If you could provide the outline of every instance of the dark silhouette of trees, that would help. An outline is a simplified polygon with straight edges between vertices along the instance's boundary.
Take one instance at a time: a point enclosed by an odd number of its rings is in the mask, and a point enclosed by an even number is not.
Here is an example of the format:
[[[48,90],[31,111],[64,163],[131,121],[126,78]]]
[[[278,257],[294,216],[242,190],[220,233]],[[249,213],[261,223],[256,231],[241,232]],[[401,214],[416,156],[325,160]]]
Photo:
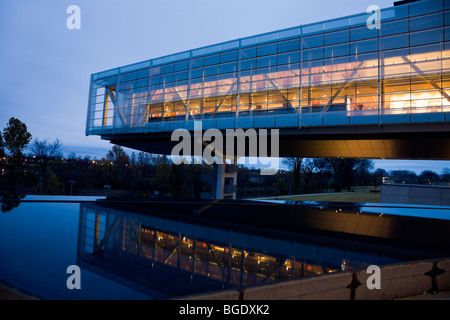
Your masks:
[[[428,184],[430,185],[435,184],[439,182],[440,178],[438,174],[430,170],[426,170],[422,172],[421,172],[419,176],[418,175],[419,184]]]
[[[389,172],[392,180],[392,182],[397,183],[414,184],[418,184],[419,183],[417,175],[415,172],[408,170],[393,170]]]
[[[450,168],[444,168],[442,171],[441,176],[440,176],[442,181],[445,183],[450,184]]]
[[[29,133],[25,124],[18,119],[11,117],[3,132],[4,147],[9,151],[9,155],[7,159],[7,175],[8,179],[7,185],[8,193],[13,194],[18,194],[18,185],[20,185],[22,178],[18,173],[20,166],[24,163],[25,158],[23,151],[31,141],[32,137],[31,133]]]
[[[302,165],[304,158],[300,157],[291,157],[283,159],[283,163],[289,168],[292,174],[293,179],[292,190],[293,193],[296,194],[300,192],[301,185]]]
[[[43,182],[45,186],[48,182],[49,176],[53,184],[55,183],[58,184],[54,172],[51,170],[50,165],[55,160],[62,158],[62,145],[61,141],[57,138],[52,142],[47,138],[41,140],[37,138],[30,144],[29,149],[34,156],[36,161],[39,168],[40,174],[43,178]]]
[[[361,177],[361,175],[367,173],[373,166],[372,160],[362,159],[355,159],[333,158],[322,158],[320,159],[315,159],[315,163],[317,168],[321,170],[330,172],[334,179],[332,186],[336,192],[340,192],[344,189],[350,190],[352,186],[358,184],[355,180],[358,176]]]
[[[105,195],[104,185],[112,186],[107,195],[134,197],[159,197],[179,199],[200,199],[203,194],[211,193],[215,189],[216,167],[211,165],[185,164],[175,165],[165,155],[156,155],[144,152],[132,152],[130,157],[122,147],[114,145],[101,160],[87,158],[83,158],[73,153],[64,158],[62,154],[62,143],[58,138],[53,141],[46,139],[36,139],[31,143],[31,135],[24,124],[17,119],[11,118],[6,128],[0,134],[0,168],[2,172],[0,182],[9,187],[1,189],[2,193],[7,189],[9,193],[17,193],[19,186],[28,193],[42,194]],[[353,186],[379,186],[385,182],[405,183],[450,184],[450,169],[445,168],[440,175],[430,170],[423,171],[420,175],[408,170],[396,170],[388,172],[382,168],[372,172],[373,164],[371,160],[363,159],[312,159],[299,157],[283,158],[283,163],[289,170],[279,170],[275,175],[262,176],[259,170],[238,165],[237,198],[271,196],[312,192],[323,192],[332,188],[336,191],[351,190]],[[4,212],[16,203],[12,200],[21,198],[3,198],[9,201],[1,208]],[[30,154],[26,159],[23,152],[30,143]]]

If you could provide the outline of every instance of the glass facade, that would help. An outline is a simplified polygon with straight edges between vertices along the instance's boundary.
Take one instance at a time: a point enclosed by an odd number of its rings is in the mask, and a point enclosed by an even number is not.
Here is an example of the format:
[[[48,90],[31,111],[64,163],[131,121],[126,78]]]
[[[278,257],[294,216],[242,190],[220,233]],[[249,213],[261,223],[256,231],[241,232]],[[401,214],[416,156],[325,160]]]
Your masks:
[[[166,131],[182,128],[193,129],[194,120],[203,120],[203,129],[214,128],[289,127],[450,121],[450,41],[450,2],[442,0],[424,0],[381,10],[381,29],[369,29],[366,24],[371,14],[364,13],[236,40],[150,60],[94,74],[91,78],[86,134],[105,134]]]

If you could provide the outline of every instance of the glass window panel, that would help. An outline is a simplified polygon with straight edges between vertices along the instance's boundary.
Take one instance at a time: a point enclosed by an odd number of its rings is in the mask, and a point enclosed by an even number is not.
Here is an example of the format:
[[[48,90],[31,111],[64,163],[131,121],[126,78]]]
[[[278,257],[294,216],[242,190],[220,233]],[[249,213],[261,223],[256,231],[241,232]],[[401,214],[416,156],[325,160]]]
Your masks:
[[[429,45],[417,47],[411,47],[410,52],[410,60],[413,61],[420,61],[437,59],[441,59],[442,57],[441,49],[441,45],[440,43],[438,44]]]
[[[431,28],[440,27],[443,25],[442,13],[437,13],[439,14],[433,14],[410,19],[410,32],[415,31],[427,29]]]
[[[408,34],[403,34],[401,35],[393,36],[381,38],[380,42],[381,50],[395,49],[396,48],[406,47],[409,45],[409,41]]]
[[[302,26],[302,31],[303,35],[313,34],[323,32],[323,23],[318,23],[316,24],[312,24],[304,26]]]
[[[416,68],[411,68],[411,74],[419,74],[421,75],[425,73],[431,73],[433,74],[439,72],[441,68],[441,61],[439,60],[431,60],[429,61],[415,62],[413,66]]]
[[[203,77],[203,69],[201,68],[199,69],[195,69],[191,70],[191,78],[199,78]]]
[[[285,72],[290,70],[290,66],[288,65],[281,65],[283,66],[278,66],[277,68],[277,72]]]
[[[221,43],[223,44],[219,45],[220,47],[221,48],[216,51],[224,50],[222,51],[238,48],[239,46],[239,40],[233,40],[235,41],[230,41],[226,43]]]
[[[162,83],[166,83],[174,81],[173,80],[173,74],[169,74],[165,75],[161,77]]]
[[[257,43],[257,36],[252,36],[254,37],[251,37],[239,40],[241,41],[241,45],[243,46],[247,46],[252,45]]]
[[[137,74],[136,72],[132,72],[127,74],[126,75],[126,81],[131,81],[136,79]]]
[[[302,65],[301,70],[302,68],[302,73],[312,73],[316,72],[315,70],[322,70],[323,62],[323,60],[317,60],[313,61],[303,62]],[[318,72],[320,71],[316,71]]]
[[[435,30],[421,31],[423,32],[412,33],[410,34],[410,38],[411,46],[426,44],[430,43],[441,42],[443,38],[443,30],[441,29],[433,29]]]
[[[154,67],[149,70],[149,74],[150,76],[155,75],[159,75],[161,71],[161,67],[159,65],[158,67]]]
[[[341,31],[330,33],[328,33],[324,35],[324,41],[325,45],[338,44],[336,43],[348,42],[349,40],[349,30],[343,30],[345,31]]]
[[[367,83],[366,83],[363,85],[357,85],[356,87],[357,91],[357,95],[371,95],[378,94],[378,82],[372,81]]]
[[[409,76],[410,71],[410,67],[409,64],[397,64],[395,65],[388,65],[384,66],[382,72],[383,72],[385,77],[396,76],[400,76],[402,75]]]
[[[221,50],[221,45],[219,44],[215,45],[209,46],[206,48],[205,49],[205,53],[208,54],[217,52]]]
[[[271,68],[266,67],[264,68],[260,68],[255,71],[255,74],[259,75],[262,74],[267,74],[271,72],[270,69]]]
[[[126,78],[127,76],[126,74],[122,74],[118,76],[118,82],[126,82]]]
[[[404,92],[409,92],[410,90],[410,82],[409,80],[401,79],[394,79],[390,80],[386,80],[382,82],[384,82],[384,91],[385,93]]]
[[[354,54],[366,53],[376,51],[378,50],[378,39],[373,39],[369,40],[351,43],[351,53]]]
[[[300,74],[300,68],[299,63],[293,63],[292,65],[292,63],[289,65],[291,72],[290,74],[296,76]]]
[[[446,27],[445,29],[444,27],[444,33],[445,35],[444,39],[445,41],[449,41],[450,39],[450,27]]]
[[[336,20],[325,22],[324,25],[324,30],[327,31],[335,30],[345,28],[349,26],[349,19],[347,18],[341,18]]]
[[[137,79],[141,79],[147,77],[148,75],[148,69],[143,70],[139,71],[137,73]]]
[[[189,65],[188,61],[181,61],[183,62],[176,63],[174,66],[174,70],[175,72],[180,71],[187,70],[189,66]]]
[[[311,48],[321,46],[323,45],[323,35],[321,34],[319,35],[304,37],[301,39],[302,43],[302,48],[307,49],[307,48]]]
[[[404,20],[395,21],[389,22],[382,22],[380,32],[381,36],[394,35],[392,34],[407,33],[408,31],[408,20],[406,19]]]
[[[278,43],[278,53],[282,53],[292,51],[299,50],[300,46],[299,43],[299,39],[295,39],[293,40],[292,40],[281,42]]]
[[[272,41],[277,39],[278,35],[278,33],[277,32],[273,32],[271,33],[259,36],[258,37],[258,43],[260,43]]]
[[[221,64],[220,67],[220,73],[228,73],[237,71],[237,62],[230,62],[232,63]]]
[[[221,63],[227,62],[236,61],[238,57],[238,52],[237,50],[229,52],[221,53],[220,58]]]
[[[275,43],[271,44],[260,46],[257,47],[257,55],[260,56],[275,54],[277,53],[277,45],[278,44]]]
[[[210,67],[204,68],[204,73],[205,77],[216,75],[219,73],[219,66],[214,66]]]
[[[140,79],[142,80],[138,80],[136,83],[136,87],[141,88],[139,87],[144,87],[148,86],[148,79]]]
[[[367,20],[370,16],[370,14],[364,13],[363,14],[355,15],[349,18],[349,25],[354,27],[361,26],[366,26]]]
[[[204,66],[208,66],[212,65],[217,64],[220,62],[220,55],[216,54],[218,55],[215,55],[204,57]]]
[[[218,77],[222,80],[225,79],[233,79],[237,77],[236,73],[234,72],[230,73],[222,74]]]
[[[364,27],[356,28],[352,28],[350,31],[350,37],[351,41],[367,39],[377,37],[378,35],[378,30],[376,29],[368,29],[365,25]]]
[[[152,77],[151,81],[151,85],[153,86],[155,85],[159,85],[161,82],[160,77],[158,76],[156,77]]]
[[[299,61],[299,54],[298,52],[294,52],[292,53],[287,53],[278,55],[278,64],[280,65],[285,64],[289,64],[298,63]]]
[[[253,47],[249,48],[241,49],[240,54],[240,59],[244,59],[257,57],[256,56],[256,47]]]
[[[256,67],[256,59],[247,59],[249,60],[244,60],[240,62],[240,70],[246,70],[255,69]]]
[[[299,27],[295,27],[290,29],[278,32],[278,39],[286,39],[292,37],[299,36],[300,34],[300,29]]]
[[[412,16],[424,14],[443,10],[443,5],[442,1],[438,0],[439,1],[421,1],[409,4],[409,15]]]
[[[387,21],[397,19],[404,18],[408,17],[408,8],[407,4],[402,6],[395,6],[391,8],[386,8],[381,10],[381,17],[383,21]]]
[[[275,55],[273,56],[271,56],[259,58],[257,60],[257,66],[258,68],[275,66],[277,63],[277,56]]]
[[[435,89],[432,83],[436,84],[441,87],[441,81],[440,76],[426,76],[426,80],[422,77],[415,77],[411,79],[411,91],[431,90]]]
[[[444,25],[450,25],[450,11],[446,11],[445,13],[444,11]]]
[[[182,81],[187,79],[188,78],[188,74],[187,71],[183,71],[185,72],[181,72],[175,73],[174,78],[175,81]]]
[[[348,55],[349,53],[349,46],[346,42],[345,44],[333,46],[328,46],[324,47],[324,58],[330,58],[340,56]]]
[[[198,58],[190,60],[191,68],[203,67],[203,58]]]
[[[164,74],[173,72],[173,68],[175,66],[172,64],[167,65],[161,66],[161,74]]]
[[[314,49],[302,50],[302,55],[303,61],[311,60],[322,59],[323,57],[323,49],[321,48],[316,48]]]
[[[407,58],[409,54],[409,49],[399,49],[397,50],[386,51],[381,54],[382,62],[382,63],[386,64],[405,63],[405,59],[403,57]]]

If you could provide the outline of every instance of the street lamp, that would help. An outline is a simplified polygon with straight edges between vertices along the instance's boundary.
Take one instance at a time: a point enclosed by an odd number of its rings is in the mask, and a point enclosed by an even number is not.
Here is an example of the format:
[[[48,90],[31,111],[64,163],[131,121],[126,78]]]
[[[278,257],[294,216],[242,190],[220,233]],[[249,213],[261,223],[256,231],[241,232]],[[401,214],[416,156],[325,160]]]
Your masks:
[[[39,179],[39,185],[38,183],[39,187],[39,194],[42,195],[42,187],[44,186],[44,182],[42,181],[44,181],[44,177],[42,176],[40,176]]]
[[[105,196],[107,199],[108,190],[112,187],[110,185],[106,185],[104,186],[105,192]]]
[[[72,197],[72,188],[76,181],[74,180],[69,180],[70,188],[70,194]]]

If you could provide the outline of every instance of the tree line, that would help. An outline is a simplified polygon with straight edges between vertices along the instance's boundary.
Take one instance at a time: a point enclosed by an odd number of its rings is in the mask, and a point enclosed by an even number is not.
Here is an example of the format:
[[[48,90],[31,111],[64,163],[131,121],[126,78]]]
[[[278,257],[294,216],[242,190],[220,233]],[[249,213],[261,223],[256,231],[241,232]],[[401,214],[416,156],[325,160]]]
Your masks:
[[[44,195],[104,195],[107,191],[109,196],[136,197],[160,197],[180,199],[198,199],[214,195],[214,180],[216,176],[216,168],[210,165],[186,164],[174,165],[166,155],[157,155],[144,152],[133,152],[129,155],[122,147],[114,145],[101,160],[78,156],[74,152],[64,156],[62,152],[62,142],[58,139],[53,140],[34,138],[28,131],[26,125],[16,118],[11,118],[0,135],[0,191],[4,198],[13,195],[37,194]],[[387,171],[383,169],[374,169],[373,161],[366,159],[314,159],[297,157],[283,159],[284,169],[271,176],[260,176],[259,170],[238,165],[237,198],[286,195],[316,192],[351,191],[355,186],[376,187],[383,183],[450,184],[450,169],[445,168],[440,174],[427,169],[418,175],[412,171],[402,170]]]

